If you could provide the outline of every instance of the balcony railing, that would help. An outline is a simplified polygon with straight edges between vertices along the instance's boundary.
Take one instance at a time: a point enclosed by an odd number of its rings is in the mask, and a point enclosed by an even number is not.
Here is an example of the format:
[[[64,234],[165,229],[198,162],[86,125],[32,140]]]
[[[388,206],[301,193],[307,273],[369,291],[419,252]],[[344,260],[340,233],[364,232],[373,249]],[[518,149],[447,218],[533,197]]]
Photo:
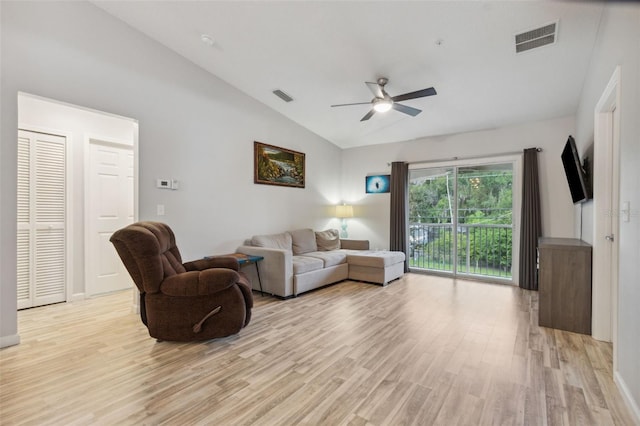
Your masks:
[[[454,253],[453,224],[438,224],[410,223],[409,253],[409,265],[413,268],[445,272],[453,272],[455,263],[457,274],[470,275],[511,279],[512,259],[512,225],[480,224],[458,224],[457,231],[457,257]]]

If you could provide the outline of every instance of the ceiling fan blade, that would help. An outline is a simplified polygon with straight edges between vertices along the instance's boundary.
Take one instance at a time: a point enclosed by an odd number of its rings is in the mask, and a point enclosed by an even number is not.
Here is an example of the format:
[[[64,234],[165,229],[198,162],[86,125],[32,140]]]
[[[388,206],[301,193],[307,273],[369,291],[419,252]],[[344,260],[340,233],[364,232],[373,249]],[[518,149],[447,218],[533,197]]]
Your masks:
[[[374,95],[376,97],[380,98],[384,98],[384,93],[382,92],[382,88],[378,83],[370,82],[365,82],[365,83],[370,90]]]
[[[358,105],[371,104],[370,100],[369,102],[351,103],[343,104],[339,104],[331,105],[331,107],[338,107],[345,106]]]
[[[372,109],[359,121],[364,121],[368,120],[374,115],[376,111],[373,109]]]
[[[437,94],[436,90],[432,87],[425,89],[416,91],[395,96],[391,98],[394,102],[396,102],[430,96]]]
[[[394,103],[392,107],[394,109],[398,111],[415,117],[417,115],[422,112],[420,109],[418,109],[404,105],[396,103]]]

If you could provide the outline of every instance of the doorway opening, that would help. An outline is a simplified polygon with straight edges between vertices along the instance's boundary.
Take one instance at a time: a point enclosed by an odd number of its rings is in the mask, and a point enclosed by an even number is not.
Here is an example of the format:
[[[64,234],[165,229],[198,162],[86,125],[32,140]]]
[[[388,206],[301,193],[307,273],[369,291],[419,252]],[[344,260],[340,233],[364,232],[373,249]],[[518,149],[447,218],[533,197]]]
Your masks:
[[[24,196],[18,203],[18,230],[23,229],[24,238],[18,237],[18,281],[33,294],[18,290],[18,309],[59,302],[78,300],[120,289],[132,288],[131,279],[122,269],[122,276],[111,282],[119,281],[105,290],[95,285],[88,271],[111,264],[123,269],[121,262],[110,261],[109,255],[116,257],[115,250],[91,251],[89,237],[93,231],[88,215],[94,203],[88,194],[96,191],[91,186],[96,167],[90,164],[92,143],[97,141],[123,150],[128,153],[126,161],[126,181],[119,189],[110,191],[111,201],[122,200],[127,205],[126,215],[131,222],[137,219],[137,173],[138,165],[137,156],[138,124],[136,120],[21,92],[18,96],[18,126],[20,130],[18,168],[24,175],[18,178],[18,192]],[[32,298],[40,287],[56,290],[56,298]],[[28,135],[36,135],[34,145],[24,143]],[[99,236],[108,242],[109,235],[103,231]],[[102,159],[108,164],[116,160],[111,157]],[[55,180],[48,177],[54,170],[57,174]],[[60,155],[52,156],[52,148],[65,147],[53,151]],[[54,218],[51,212],[51,206],[56,207]],[[30,235],[25,230],[29,227],[33,228]],[[52,236],[58,237],[54,242]]]

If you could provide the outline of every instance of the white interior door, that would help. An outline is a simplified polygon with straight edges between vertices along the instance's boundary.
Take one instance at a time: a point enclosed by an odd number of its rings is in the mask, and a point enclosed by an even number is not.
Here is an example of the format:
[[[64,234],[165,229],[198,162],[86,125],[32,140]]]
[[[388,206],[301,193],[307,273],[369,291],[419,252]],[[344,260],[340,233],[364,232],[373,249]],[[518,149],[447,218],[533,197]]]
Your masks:
[[[611,173],[610,180],[610,209],[611,213],[607,225],[607,231],[611,238],[607,241],[610,246],[610,261],[608,265],[611,282],[611,339],[613,343],[614,354],[613,359],[615,371],[617,370],[617,347],[618,309],[619,245],[619,240],[620,218],[618,205],[620,207],[619,170],[619,110],[616,106],[612,112],[611,128],[612,144],[611,164],[609,169]]]
[[[91,140],[89,146],[89,177],[86,191],[88,226],[87,292],[92,296],[130,288],[133,284],[128,274],[109,239],[113,232],[133,222],[134,218],[134,155],[132,147],[99,141]]]
[[[22,130],[18,131],[17,243],[17,263],[18,309],[66,301],[66,141],[64,137]]]
[[[613,364],[615,372],[617,361],[617,314],[619,235],[619,151],[620,107],[619,99],[621,90],[619,77],[620,71],[619,66],[614,72],[595,109],[594,148],[594,166],[593,195],[594,211],[592,301],[592,335],[595,339],[613,342]]]

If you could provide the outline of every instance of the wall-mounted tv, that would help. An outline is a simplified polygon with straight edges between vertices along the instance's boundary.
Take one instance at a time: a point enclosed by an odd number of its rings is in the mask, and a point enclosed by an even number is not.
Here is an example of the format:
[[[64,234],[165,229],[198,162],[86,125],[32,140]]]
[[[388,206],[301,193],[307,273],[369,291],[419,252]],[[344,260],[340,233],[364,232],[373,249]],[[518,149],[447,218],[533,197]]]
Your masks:
[[[581,164],[574,139],[571,135],[570,135],[566,143],[561,156],[571,195],[574,204],[584,202],[591,198],[590,191],[586,174]]]

